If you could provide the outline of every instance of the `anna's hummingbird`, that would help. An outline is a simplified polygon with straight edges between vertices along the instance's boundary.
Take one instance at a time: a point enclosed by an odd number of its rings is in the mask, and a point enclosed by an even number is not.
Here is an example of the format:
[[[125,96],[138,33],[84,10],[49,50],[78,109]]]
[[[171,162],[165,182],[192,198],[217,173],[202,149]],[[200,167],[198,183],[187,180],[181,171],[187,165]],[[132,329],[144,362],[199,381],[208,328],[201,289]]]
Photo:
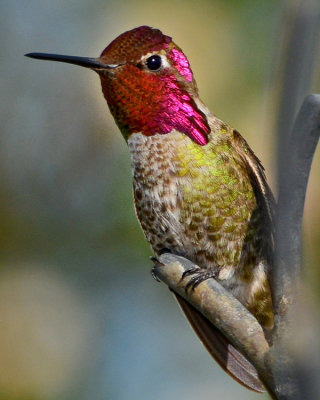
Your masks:
[[[144,25],[122,34],[107,46],[98,58],[87,58],[38,53],[26,54],[33,58],[65,62],[90,68],[97,72],[101,80],[102,90],[112,114],[128,145],[131,155],[135,209],[145,235],[157,257],[163,249],[188,258],[200,267],[191,282],[198,283],[213,276],[240,301],[257,319],[266,330],[273,326],[273,312],[268,277],[270,272],[273,243],[272,220],[274,205],[273,196],[267,184],[262,165],[239,133],[212,114],[199,98],[197,86],[187,58],[176,44],[159,30]],[[208,350],[228,373],[247,387],[257,391],[263,390],[255,370],[241,354],[229,344],[219,331],[204,317],[183,299],[176,296],[188,319]]]

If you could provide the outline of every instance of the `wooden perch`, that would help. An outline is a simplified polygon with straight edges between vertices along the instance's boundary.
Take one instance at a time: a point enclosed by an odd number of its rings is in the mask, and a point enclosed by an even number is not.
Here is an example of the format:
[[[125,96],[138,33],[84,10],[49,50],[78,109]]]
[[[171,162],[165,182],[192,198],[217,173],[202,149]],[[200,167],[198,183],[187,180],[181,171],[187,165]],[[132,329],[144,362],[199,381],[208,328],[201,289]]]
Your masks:
[[[167,284],[169,288],[180,295],[197,309],[225,335],[231,343],[245,355],[255,367],[261,376],[271,376],[265,365],[265,356],[269,351],[269,345],[265,338],[263,330],[261,326],[256,319],[236,298],[214,279],[209,279],[203,282],[194,289],[186,291],[187,284],[192,277],[186,277],[182,279],[183,273],[195,267],[195,264],[185,258],[168,253],[164,253],[159,258],[159,262],[155,263],[153,270],[153,274],[162,281]]]
[[[209,279],[205,281],[194,290],[191,289],[186,292],[186,287],[191,277],[186,277],[181,281],[182,274],[190,269],[196,266],[185,258],[168,253],[165,253],[159,257],[159,263],[155,265],[154,269],[155,275],[168,285],[170,289],[179,294],[195,307],[204,315],[244,354],[254,361],[254,365],[263,365],[264,361],[264,356],[269,347],[264,335],[263,330],[256,319],[236,298],[214,279]]]
[[[189,260],[169,253],[162,254],[153,269],[154,275],[169,286],[169,288],[181,296],[197,309],[228,338],[231,343],[253,364],[272,398],[279,400],[319,400],[320,396],[319,383],[316,377],[320,375],[320,366],[318,360],[308,356],[307,362],[301,362],[301,355],[308,344],[304,342],[297,346],[295,338],[305,328],[299,325],[298,313],[308,314],[303,309],[299,300],[301,245],[301,228],[305,196],[312,160],[320,134],[320,95],[310,95],[305,100],[298,115],[293,132],[285,153],[286,162],[280,175],[279,186],[279,200],[276,224],[275,256],[271,282],[274,304],[275,326],[268,344],[265,338],[263,330],[253,315],[236,299],[213,278],[199,284],[194,290],[185,291],[190,277],[181,278],[185,271],[195,267]],[[316,330],[314,320],[309,319],[310,323]]]

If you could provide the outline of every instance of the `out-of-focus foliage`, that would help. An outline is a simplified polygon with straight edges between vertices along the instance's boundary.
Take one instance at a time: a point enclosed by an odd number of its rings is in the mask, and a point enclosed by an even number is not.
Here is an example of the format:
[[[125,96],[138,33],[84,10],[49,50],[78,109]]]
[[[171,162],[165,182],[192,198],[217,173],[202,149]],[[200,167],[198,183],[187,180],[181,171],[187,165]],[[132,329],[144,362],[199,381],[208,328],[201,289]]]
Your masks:
[[[94,73],[77,67],[27,59],[22,54],[33,51],[54,52],[65,54],[95,56],[121,32],[143,24],[160,28],[181,46],[190,60],[203,100],[217,115],[237,128],[246,138],[265,165],[270,182],[274,182],[275,147],[273,133],[277,113],[278,95],[277,69],[283,43],[284,5],[276,0],[265,2],[208,0],[194,1],[164,0],[160,1],[96,0],[49,1],[32,0],[25,2],[3,2],[0,6],[0,118],[0,250],[0,399],[78,400],[127,399],[194,399],[228,398],[249,399],[262,398],[246,391],[220,371],[193,334],[165,287],[154,282],[149,274],[151,253],[135,218],[131,197],[130,164],[128,150],[110,115],[102,95],[98,78]],[[320,223],[319,204],[319,156],[317,154],[308,195],[305,228],[309,263],[314,266],[312,277],[318,279]],[[312,90],[319,90],[319,77]]]

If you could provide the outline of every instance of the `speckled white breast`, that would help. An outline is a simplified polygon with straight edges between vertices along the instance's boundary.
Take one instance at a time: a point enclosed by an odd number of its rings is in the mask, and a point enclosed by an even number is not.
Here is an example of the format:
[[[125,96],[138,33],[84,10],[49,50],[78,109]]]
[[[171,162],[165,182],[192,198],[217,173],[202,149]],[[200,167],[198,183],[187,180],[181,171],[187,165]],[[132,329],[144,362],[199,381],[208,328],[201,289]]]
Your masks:
[[[156,253],[163,248],[167,248],[172,250],[179,254],[187,254],[188,243],[181,239],[185,236],[184,227],[180,221],[180,213],[179,204],[180,200],[179,185],[181,178],[177,177],[176,165],[174,161],[174,149],[172,149],[172,140],[175,140],[175,136],[181,138],[181,134],[176,131],[166,135],[157,135],[150,137],[145,136],[141,134],[134,134],[127,140],[131,155],[133,179],[133,187],[136,211],[143,230],[147,239]]]

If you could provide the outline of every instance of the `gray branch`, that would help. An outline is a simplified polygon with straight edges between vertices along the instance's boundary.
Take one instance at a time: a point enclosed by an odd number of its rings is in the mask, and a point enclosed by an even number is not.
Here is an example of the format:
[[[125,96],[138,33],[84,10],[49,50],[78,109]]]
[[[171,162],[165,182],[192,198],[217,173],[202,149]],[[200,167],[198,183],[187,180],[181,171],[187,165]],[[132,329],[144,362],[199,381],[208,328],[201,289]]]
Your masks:
[[[266,356],[269,352],[269,345],[265,338],[263,330],[261,326],[256,319],[236,298],[214,279],[209,279],[201,283],[193,290],[186,291],[186,286],[191,278],[189,276],[182,279],[183,273],[195,267],[195,264],[185,258],[168,253],[164,253],[159,257],[159,261],[153,266],[153,274],[162,281],[167,284],[170,289],[181,296],[191,304],[199,311],[214,325],[221,331],[234,347],[241,351],[257,370],[261,379],[268,389],[273,398],[274,397],[272,385],[271,372],[269,367],[265,364]]]
[[[292,131],[294,121],[300,106],[306,94],[310,93],[311,83],[314,76],[315,68],[319,51],[320,19],[320,11],[319,0],[300,0],[298,1],[287,1],[282,3],[284,6],[284,18],[281,25],[281,30],[285,32],[286,38],[286,48],[282,57],[275,57],[275,64],[279,58],[283,64],[283,69],[279,64],[277,67],[278,74],[282,72],[279,86],[281,93],[278,113],[277,136],[278,147],[277,158],[277,164],[280,171],[285,166],[286,160],[283,156],[283,151],[287,146],[290,137],[288,133]]]
[[[278,399],[286,399],[289,393],[294,393],[294,399],[319,399],[320,395],[318,379],[307,379],[309,366],[319,376],[320,368],[310,351],[315,352],[320,349],[313,348],[306,339],[310,336],[304,332],[306,327],[316,329],[316,317],[310,315],[308,306],[302,304],[301,295],[301,235],[304,204],[308,180],[312,162],[320,134],[320,95],[310,95],[304,101],[297,118],[288,144],[282,154],[285,164],[279,172],[279,193],[276,228],[275,252],[272,285],[273,297],[275,310],[274,355],[281,354],[281,358],[276,356],[273,368],[273,374],[278,386],[282,388],[282,392],[279,392]]]
[[[168,285],[170,289],[177,293],[190,303],[212,322],[230,341],[237,348],[244,354],[254,361],[254,366],[260,366],[264,364],[264,356],[269,347],[264,335],[263,330],[256,319],[236,298],[214,279],[209,279],[205,281],[194,290],[188,290],[186,293],[186,286],[191,278],[187,277],[181,280],[182,274],[186,271],[196,266],[185,258],[171,254],[165,253],[159,257],[160,263],[155,265],[154,270],[156,276]]]
[[[286,161],[280,176],[280,185],[279,202],[276,225],[275,258],[271,284],[273,295],[276,320],[270,347],[264,336],[263,329],[249,311],[213,278],[203,282],[193,290],[185,291],[189,278],[181,279],[183,272],[195,266],[189,260],[170,254],[163,254],[154,268],[154,274],[167,285],[196,308],[221,331],[236,348],[244,354],[257,370],[260,378],[273,398],[280,400],[315,400],[320,398],[318,378],[320,374],[320,364],[306,350],[309,345],[306,341],[301,319],[297,315],[307,315],[308,311],[300,301],[301,227],[306,189],[312,161],[320,133],[320,95],[310,95],[304,101],[295,124],[289,145],[285,154]],[[314,318],[310,318],[307,323],[315,328]]]

